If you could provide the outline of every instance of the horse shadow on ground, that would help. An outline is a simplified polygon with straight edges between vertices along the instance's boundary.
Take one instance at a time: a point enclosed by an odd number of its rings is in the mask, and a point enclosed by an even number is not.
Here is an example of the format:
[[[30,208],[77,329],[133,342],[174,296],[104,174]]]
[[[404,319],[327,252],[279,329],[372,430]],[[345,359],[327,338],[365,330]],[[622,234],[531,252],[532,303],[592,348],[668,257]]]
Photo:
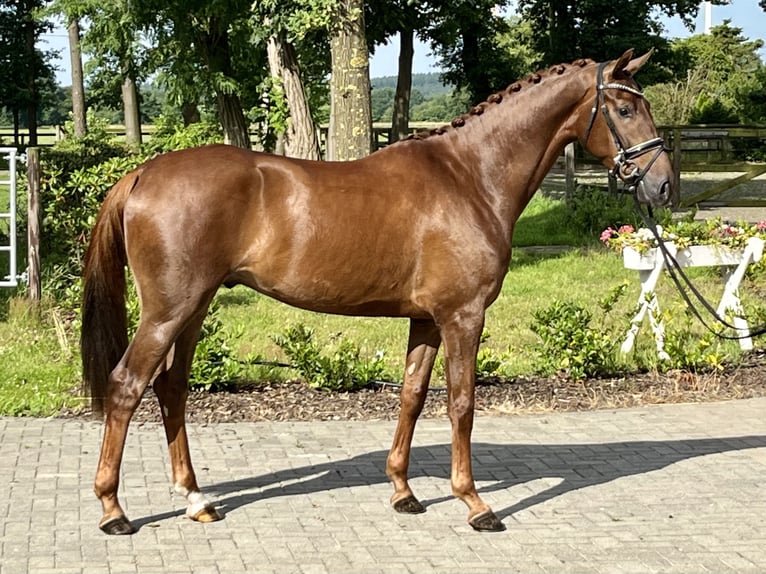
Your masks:
[[[661,469],[681,461],[708,455],[766,447],[766,435],[677,440],[574,444],[510,444],[474,443],[472,447],[474,478],[479,483],[488,483],[478,489],[480,493],[497,491],[544,478],[560,478],[561,482],[541,492],[494,511],[502,521],[516,513],[573,491],[606,483],[624,477],[643,474]],[[297,496],[336,489],[390,482],[384,472],[388,450],[379,450],[342,460],[288,469],[216,484],[203,488],[204,492],[214,497],[215,505],[225,513],[274,497]],[[410,478],[433,477],[450,480],[450,444],[413,447],[410,466]],[[149,523],[180,515],[182,510],[137,519],[133,525],[139,528]],[[451,496],[421,501],[426,506],[442,502]]]

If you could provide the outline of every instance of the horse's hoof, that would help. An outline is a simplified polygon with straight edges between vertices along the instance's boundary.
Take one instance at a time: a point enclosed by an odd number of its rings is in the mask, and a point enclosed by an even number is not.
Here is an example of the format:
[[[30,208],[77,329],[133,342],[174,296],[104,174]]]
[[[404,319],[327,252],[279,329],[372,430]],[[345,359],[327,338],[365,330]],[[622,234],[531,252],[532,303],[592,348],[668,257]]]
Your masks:
[[[425,513],[426,509],[413,495],[410,495],[393,503],[393,507],[398,513],[415,514]]]
[[[193,515],[189,516],[193,520],[202,523],[207,523],[214,522],[222,520],[223,516],[211,505],[207,505]]]
[[[123,514],[99,524],[99,528],[105,533],[109,535],[127,535],[135,533],[135,529],[130,522]]]
[[[490,509],[487,511],[476,516],[469,520],[469,524],[477,531],[497,532],[506,530],[505,526]]]

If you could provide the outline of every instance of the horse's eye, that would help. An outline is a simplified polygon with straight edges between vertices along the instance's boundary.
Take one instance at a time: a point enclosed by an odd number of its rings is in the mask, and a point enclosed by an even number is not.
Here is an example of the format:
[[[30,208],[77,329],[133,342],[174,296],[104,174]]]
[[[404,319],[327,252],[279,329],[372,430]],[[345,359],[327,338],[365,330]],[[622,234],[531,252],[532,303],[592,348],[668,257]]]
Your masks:
[[[623,117],[628,117],[632,114],[629,108],[625,106],[621,106],[618,111],[620,116]]]

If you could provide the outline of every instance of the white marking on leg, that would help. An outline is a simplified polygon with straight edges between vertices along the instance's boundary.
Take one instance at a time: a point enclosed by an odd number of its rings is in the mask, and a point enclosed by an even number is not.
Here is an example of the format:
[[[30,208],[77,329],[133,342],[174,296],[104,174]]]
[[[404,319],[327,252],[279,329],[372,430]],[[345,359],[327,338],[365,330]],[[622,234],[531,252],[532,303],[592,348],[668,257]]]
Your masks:
[[[189,504],[187,505],[186,515],[192,518],[205,508],[212,506],[200,491],[191,491],[186,497]]]
[[[200,491],[190,491],[180,484],[176,483],[174,487],[175,492],[185,497],[186,497],[188,503],[186,511],[186,515],[191,518],[192,518],[205,508],[212,506]]]
[[[417,368],[417,364],[414,362],[410,364],[407,370],[407,374],[410,376],[414,375],[415,372]]]

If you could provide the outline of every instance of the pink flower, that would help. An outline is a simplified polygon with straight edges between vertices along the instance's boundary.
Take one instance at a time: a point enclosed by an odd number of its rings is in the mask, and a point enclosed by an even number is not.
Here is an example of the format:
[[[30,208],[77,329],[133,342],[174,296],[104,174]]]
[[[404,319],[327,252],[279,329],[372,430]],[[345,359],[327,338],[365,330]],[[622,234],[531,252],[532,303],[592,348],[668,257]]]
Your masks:
[[[618,231],[619,234],[627,234],[632,233],[635,231],[633,227],[634,226],[627,224],[629,225],[624,225],[619,228]]]
[[[611,238],[614,233],[614,230],[610,227],[609,227],[603,231],[600,236],[600,241],[606,244]]]
[[[762,220],[764,221],[760,221],[756,224],[756,228],[758,231],[762,231],[766,230],[766,220]]]

